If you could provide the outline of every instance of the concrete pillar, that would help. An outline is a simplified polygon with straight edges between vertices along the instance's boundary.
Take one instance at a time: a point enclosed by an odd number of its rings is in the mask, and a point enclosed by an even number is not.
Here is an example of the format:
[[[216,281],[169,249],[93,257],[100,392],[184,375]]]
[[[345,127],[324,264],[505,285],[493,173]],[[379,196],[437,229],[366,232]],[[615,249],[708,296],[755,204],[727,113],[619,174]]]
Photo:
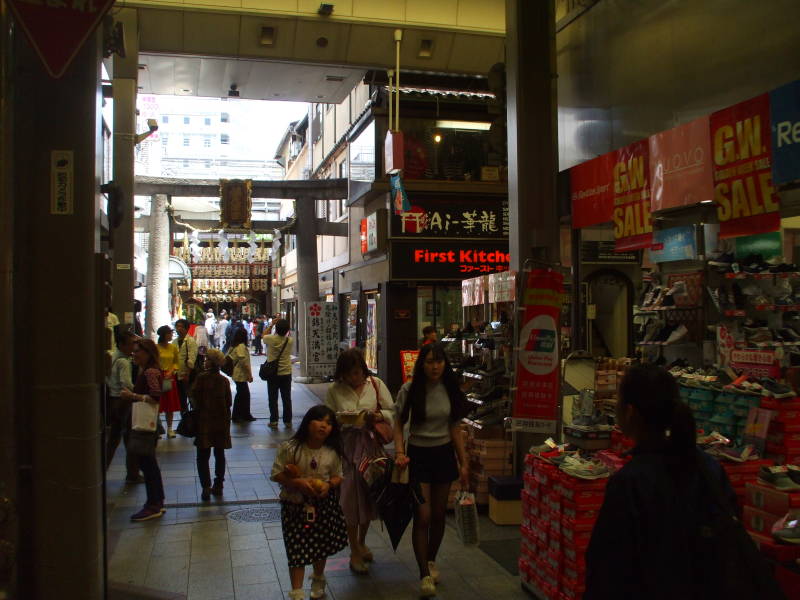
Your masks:
[[[145,336],[155,339],[155,332],[160,326],[169,324],[170,320],[169,303],[169,260],[171,236],[167,212],[168,196],[163,194],[155,194],[151,199],[149,240],[147,264],[146,297],[146,317],[144,331]]]
[[[318,261],[317,257],[315,200],[307,198],[298,198],[295,203],[297,246],[297,281],[298,331],[299,349],[301,358],[300,373],[300,378],[308,378],[306,353],[308,346],[305,329],[305,303],[319,299]]]
[[[519,270],[528,257],[555,263],[559,261],[559,225],[556,194],[556,175],[558,171],[555,33],[554,0],[506,0],[507,33],[506,38],[507,109],[508,139],[510,236],[511,269]]]
[[[120,188],[122,196],[122,221],[119,227],[113,231],[112,310],[123,324],[133,325],[134,252],[134,156],[136,128],[136,107],[138,64],[138,31],[137,12],[133,9],[120,9],[114,13],[114,19],[123,23],[125,40],[126,58],[115,54],[113,58],[113,181]]]
[[[104,540],[101,435],[101,391],[105,323],[96,270],[100,242],[99,211],[99,179],[102,169],[101,90],[100,86],[101,32],[89,38],[61,79],[50,78],[18,26],[13,32],[13,107],[12,195],[1,203],[14,202],[13,235],[20,258],[13,263],[13,305],[3,304],[5,317],[13,320],[13,335],[3,338],[15,354],[13,383],[10,390],[4,378],[0,404],[14,402],[19,521],[21,532],[17,562],[18,599],[39,600],[64,597],[98,600],[104,596]],[[54,323],[59,323],[60,335],[54,337]]]

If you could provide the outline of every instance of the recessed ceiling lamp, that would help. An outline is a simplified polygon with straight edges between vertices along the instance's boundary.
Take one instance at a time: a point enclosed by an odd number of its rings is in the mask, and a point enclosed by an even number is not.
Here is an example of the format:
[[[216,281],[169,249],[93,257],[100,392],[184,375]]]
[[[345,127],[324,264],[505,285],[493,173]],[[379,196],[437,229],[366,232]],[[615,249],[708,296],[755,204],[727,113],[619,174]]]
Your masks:
[[[321,3],[317,12],[321,16],[326,17],[330,17],[332,14],[334,9],[334,5],[329,3]]]
[[[432,58],[434,40],[430,39],[422,39],[420,43],[420,47],[418,53],[418,58],[423,58],[427,59]]]
[[[276,39],[276,29],[273,27],[262,26],[259,41],[260,45],[267,47],[274,47]]]
[[[474,130],[479,130],[488,131],[492,125],[488,122],[468,121],[442,120],[436,120],[436,128],[449,129]]]

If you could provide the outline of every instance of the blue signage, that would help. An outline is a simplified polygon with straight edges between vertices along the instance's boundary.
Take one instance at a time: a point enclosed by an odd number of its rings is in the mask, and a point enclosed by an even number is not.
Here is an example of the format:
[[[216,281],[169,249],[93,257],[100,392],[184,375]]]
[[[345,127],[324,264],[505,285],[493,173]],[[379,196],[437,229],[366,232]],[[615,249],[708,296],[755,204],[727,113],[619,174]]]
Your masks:
[[[800,180],[800,79],[776,89],[769,93],[770,103],[772,139],[772,169],[774,185]]]
[[[694,226],[687,226],[654,231],[653,236],[653,245],[650,250],[650,260],[655,263],[685,260],[692,260],[697,258],[697,249]]]

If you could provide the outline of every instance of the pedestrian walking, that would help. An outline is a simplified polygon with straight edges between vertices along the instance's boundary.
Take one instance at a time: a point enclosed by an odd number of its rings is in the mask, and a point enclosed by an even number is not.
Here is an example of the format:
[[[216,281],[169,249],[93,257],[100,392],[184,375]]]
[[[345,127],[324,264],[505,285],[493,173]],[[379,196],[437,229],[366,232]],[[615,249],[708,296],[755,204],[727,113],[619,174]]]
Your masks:
[[[111,371],[107,378],[108,401],[106,413],[106,417],[108,430],[106,444],[106,470],[110,465],[121,440],[126,448],[126,483],[138,483],[144,480],[139,475],[139,468],[136,456],[132,453],[127,452],[128,433],[130,429],[131,402],[120,397],[123,390],[132,391],[134,387],[133,381],[131,356],[138,336],[129,331],[124,331],[117,337],[117,349],[112,358]]]
[[[226,314],[224,311],[220,314],[220,318],[217,323],[215,333],[215,339],[218,347],[222,349],[223,353],[227,353],[228,349],[227,338],[227,330],[230,324]]]
[[[178,347],[171,343],[173,336],[172,327],[165,325],[157,329],[158,341],[157,347],[160,359],[160,365],[162,370],[163,382],[162,394],[160,398],[160,412],[165,414],[167,425],[167,437],[172,438],[176,437],[172,424],[174,412],[181,410],[181,405],[176,376],[179,368]]]
[[[412,380],[403,385],[397,395],[394,432],[396,463],[400,468],[410,468],[410,480],[420,484],[424,502],[415,508],[412,532],[412,543],[420,574],[421,597],[435,596],[439,572],[436,568],[435,561],[444,533],[447,502],[452,482],[459,479],[463,488],[468,488],[469,468],[460,427],[461,420],[468,412],[467,402],[441,343],[432,343],[422,346],[414,367]],[[410,435],[406,445],[404,438],[404,426],[410,422]]]
[[[256,317],[256,318],[253,324],[253,340],[254,354],[258,356],[263,354],[263,347],[262,338],[264,327],[264,322],[262,317]]]
[[[269,426],[274,429],[278,427],[279,416],[278,407],[278,393],[281,398],[284,425],[288,428],[292,428],[292,414],[291,393],[292,375],[291,350],[292,338],[288,335],[289,329],[289,322],[285,319],[278,319],[275,323],[275,334],[264,334],[263,341],[266,349],[267,361],[278,361],[277,376],[268,379]]]
[[[220,373],[220,369],[226,358],[218,349],[211,349],[206,353],[205,369],[197,376],[192,391],[192,406],[195,411],[197,427],[195,441],[197,470],[202,488],[201,499],[208,502],[211,495],[222,496],[223,492],[226,464],[225,450],[232,447],[230,434],[231,412],[231,392],[228,379]],[[212,487],[209,464],[212,448],[215,461],[215,477]]]
[[[271,473],[271,479],[280,484],[281,515],[283,538],[287,556],[291,583],[290,600],[304,600],[303,584],[306,565],[312,565],[313,571],[310,598],[315,599],[325,596],[326,581],[324,573],[327,558],[343,549],[347,544],[346,527],[338,497],[338,489],[342,481],[341,436],[335,413],[325,405],[316,405],[306,413],[295,435],[279,448]]]
[[[205,325],[207,333],[209,340],[209,346],[213,348],[217,348],[216,335],[217,321],[213,312],[209,310],[206,315]]]
[[[429,325],[422,329],[422,334],[423,336],[420,342],[420,347],[430,344],[438,342],[438,334],[436,329],[433,325]]]
[[[251,413],[250,403],[251,399],[249,385],[253,380],[250,358],[250,354],[247,347],[247,335],[243,328],[237,328],[231,340],[231,348],[228,353],[233,362],[233,378],[236,388],[236,393],[233,405],[232,420],[236,422],[251,421],[255,420]]]
[[[140,402],[147,402],[154,405],[159,403],[162,392],[163,377],[160,362],[160,353],[154,341],[146,339],[138,339],[134,345],[133,359],[140,369],[132,392],[124,389],[120,392],[120,398],[133,403]],[[137,460],[144,475],[146,491],[146,501],[142,509],[130,517],[132,521],[143,521],[161,517],[164,513],[164,492],[160,469],[155,454],[158,437],[158,433],[154,431],[152,433],[136,431],[136,434],[144,439],[145,451],[137,453]]]
[[[343,481],[340,500],[347,526],[348,539],[351,551],[350,570],[363,575],[368,572],[367,563],[374,561],[373,554],[366,544],[366,538],[371,521],[378,518],[377,510],[369,494],[369,489],[359,470],[362,461],[376,458],[383,455],[383,448],[374,429],[374,422],[384,422],[391,427],[394,420],[394,402],[388,389],[380,379],[373,376],[365,362],[363,353],[354,347],[343,352],[338,357],[334,377],[335,383],[328,388],[324,404],[335,412],[342,425],[343,465]]]
[[[198,358],[198,344],[194,337],[188,335],[189,327],[189,322],[185,319],[178,319],[175,324],[175,329],[178,334],[178,339],[175,341],[178,348],[178,361],[177,382],[180,404],[181,415],[188,410],[187,399],[196,373],[195,368]]]
[[[732,572],[723,567],[725,548],[709,551],[720,516],[729,513],[728,527],[742,527],[734,518],[736,498],[725,472],[715,459],[697,448],[695,422],[690,407],[681,400],[675,378],[664,369],[653,365],[637,365],[629,368],[621,381],[616,414],[622,432],[634,441],[631,460],[610,478],[586,555],[587,570],[585,600],[614,598],[622,600],[647,599],[699,599],[715,595],[717,590],[730,589],[735,582],[721,580]],[[767,575],[759,580],[766,585],[757,590],[743,586],[729,597],[768,600],[784,597],[771,580],[768,567],[759,564],[758,551],[752,546],[750,559],[738,569],[744,579],[757,568]],[[745,532],[741,530],[739,539],[752,544]],[[738,546],[731,552],[743,552]]]

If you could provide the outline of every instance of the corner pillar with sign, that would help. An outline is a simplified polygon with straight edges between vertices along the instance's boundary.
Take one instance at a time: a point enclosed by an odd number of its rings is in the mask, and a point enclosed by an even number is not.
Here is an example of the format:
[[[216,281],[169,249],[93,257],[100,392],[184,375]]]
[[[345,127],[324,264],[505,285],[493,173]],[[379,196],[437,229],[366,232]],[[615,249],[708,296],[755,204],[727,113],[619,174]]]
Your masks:
[[[296,229],[297,243],[297,275],[296,294],[298,311],[302,311],[307,304],[319,302],[318,261],[317,257],[316,230],[317,224],[314,198],[298,197],[295,201]],[[303,317],[301,312],[297,321],[298,331],[297,337],[299,346],[297,350],[301,356],[308,357],[308,347],[312,340],[308,327],[308,319]],[[299,367],[299,374],[298,381],[306,381],[313,376],[309,369],[309,364],[307,360],[301,360]]]

